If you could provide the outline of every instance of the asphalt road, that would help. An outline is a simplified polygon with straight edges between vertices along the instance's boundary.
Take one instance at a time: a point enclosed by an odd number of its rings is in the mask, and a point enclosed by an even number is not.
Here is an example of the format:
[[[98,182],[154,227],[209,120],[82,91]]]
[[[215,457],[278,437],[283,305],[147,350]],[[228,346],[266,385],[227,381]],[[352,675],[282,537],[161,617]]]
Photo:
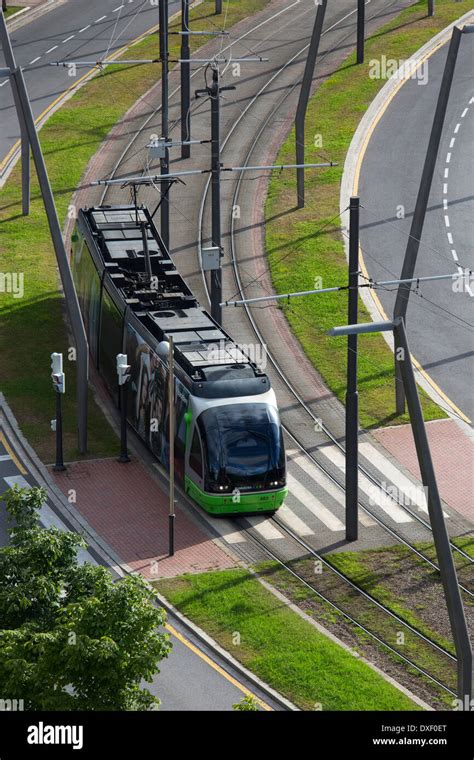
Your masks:
[[[75,81],[68,68],[50,66],[55,61],[98,60],[112,53],[158,23],[158,7],[145,0],[72,0],[64,3],[11,33],[11,37],[17,64],[24,67],[27,86],[36,118]],[[19,137],[18,123],[10,86],[7,79],[0,79],[0,163]],[[170,0],[169,7],[170,16],[180,8],[179,0]],[[83,76],[90,68],[80,66],[77,70],[77,77]],[[4,65],[3,53],[0,49],[0,67]]]
[[[427,85],[411,79],[404,85],[389,106],[370,140],[361,171],[359,192],[363,208],[361,212],[361,242],[368,271],[373,279],[399,278],[401,270],[447,52],[447,44],[429,59]],[[454,273],[461,269],[474,269],[474,140],[474,35],[463,35],[444,127],[415,274],[419,276]],[[419,288],[420,295],[411,294],[407,316],[408,336],[413,354],[443,391],[470,420],[474,419],[474,299],[474,281],[472,276],[457,293],[451,281],[424,284]],[[396,291],[377,290],[378,295],[387,314],[393,313]],[[405,209],[405,219],[396,217],[401,207]]]

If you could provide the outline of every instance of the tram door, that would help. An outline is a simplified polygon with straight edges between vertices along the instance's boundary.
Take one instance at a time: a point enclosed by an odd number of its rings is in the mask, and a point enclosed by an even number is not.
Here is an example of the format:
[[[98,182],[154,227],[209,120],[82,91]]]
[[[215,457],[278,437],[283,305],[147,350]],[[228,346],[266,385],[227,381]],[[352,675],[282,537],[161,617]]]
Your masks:
[[[188,408],[189,392],[185,386],[177,379],[175,379],[175,446],[174,450],[175,456],[175,472],[177,477],[184,483],[185,465],[186,433],[187,426],[186,413]]]
[[[198,427],[194,420],[189,427],[186,446],[186,474],[197,486],[200,490],[204,490],[204,470],[203,451],[201,438]]]

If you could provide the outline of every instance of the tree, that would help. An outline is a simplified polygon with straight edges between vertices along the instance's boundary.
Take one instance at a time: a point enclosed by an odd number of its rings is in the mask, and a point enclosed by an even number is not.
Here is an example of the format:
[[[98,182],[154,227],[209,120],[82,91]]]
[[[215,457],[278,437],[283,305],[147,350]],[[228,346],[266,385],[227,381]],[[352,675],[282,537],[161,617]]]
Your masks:
[[[77,549],[87,544],[78,534],[53,528],[45,529],[39,525],[39,510],[46,499],[46,492],[41,488],[21,489],[15,487],[4,494],[9,520],[9,545],[0,550],[0,693],[8,699],[23,699],[25,710],[155,710],[161,702],[140,684],[143,680],[149,682],[157,671],[157,663],[169,654],[171,646],[168,635],[161,630],[166,620],[166,612],[154,605],[154,595],[140,576],[130,576],[115,582],[106,567],[77,563]]]
[[[236,703],[232,706],[234,711],[259,711],[258,703],[255,697],[250,694],[245,695],[241,701]]]

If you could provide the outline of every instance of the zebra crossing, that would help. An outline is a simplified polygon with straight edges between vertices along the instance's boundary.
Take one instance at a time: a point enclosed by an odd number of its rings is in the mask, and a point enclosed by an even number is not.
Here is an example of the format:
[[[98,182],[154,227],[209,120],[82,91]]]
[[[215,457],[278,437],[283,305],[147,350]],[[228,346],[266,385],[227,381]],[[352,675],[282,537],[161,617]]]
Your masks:
[[[302,451],[289,448],[287,452],[288,467],[287,471],[288,495],[284,505],[278,510],[278,519],[295,534],[303,538],[318,537],[324,542],[333,543],[343,539],[345,534],[345,492],[337,483]],[[406,527],[416,519],[397,502],[398,499],[412,510],[427,514],[427,500],[421,484],[417,483],[402,472],[369,442],[360,442],[360,453],[379,470],[379,479],[384,488],[374,484],[364,473],[359,473],[359,490],[367,497],[374,512],[384,518],[385,522],[395,529],[399,526]],[[266,541],[279,541],[287,539],[283,531],[265,516],[253,516],[245,519],[258,536]],[[219,520],[219,532],[226,543],[237,545],[246,542],[245,534],[236,530],[232,520]],[[336,445],[327,445],[318,450],[327,462],[344,474],[345,470],[345,455]],[[359,508],[359,522],[362,527],[381,530],[374,519]],[[445,518],[450,516],[445,512]]]

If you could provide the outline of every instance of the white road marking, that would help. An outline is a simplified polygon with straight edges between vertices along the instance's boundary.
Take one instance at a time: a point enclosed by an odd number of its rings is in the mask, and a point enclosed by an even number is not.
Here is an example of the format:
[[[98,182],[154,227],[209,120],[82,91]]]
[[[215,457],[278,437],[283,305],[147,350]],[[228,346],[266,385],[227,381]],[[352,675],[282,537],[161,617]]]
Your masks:
[[[252,526],[261,536],[267,540],[276,540],[283,539],[284,535],[266,518],[258,517],[249,517],[248,520]]]
[[[63,40],[62,42],[63,44],[66,43],[75,37],[75,34],[73,34]]]
[[[448,208],[448,201],[445,197],[443,200],[443,206],[444,210],[447,210]]]
[[[447,179],[449,175],[449,168],[447,167],[446,166],[444,174],[444,178]]]
[[[453,245],[453,238],[451,232],[448,232],[447,235],[448,241],[450,245]]]
[[[112,10],[112,12],[116,12],[120,10],[125,6],[123,4],[121,5],[116,8]]]
[[[103,20],[108,16],[104,15],[102,16],[96,20],[95,21],[94,23],[98,23]]]
[[[216,523],[216,527],[217,527],[223,539],[230,544],[235,544],[245,542],[245,538],[239,531],[235,531],[234,527],[230,521],[219,519]]]
[[[407,497],[410,497],[409,501],[417,506],[421,511],[428,512],[425,495],[421,484],[414,483],[403,473],[386,457],[381,453],[369,442],[363,442],[359,444],[359,449],[361,453],[381,471],[390,483],[396,486],[405,504],[408,500]]]
[[[453,258],[457,263],[458,259],[457,253],[455,249],[452,249],[451,251]]]
[[[287,482],[289,489],[291,495],[297,498],[299,502],[303,505],[321,522],[332,531],[344,531],[344,525],[341,520],[337,517],[315,496],[289,473],[287,473]]]
[[[468,112],[469,108],[467,107],[466,107],[461,115],[461,118],[464,118]]]
[[[279,508],[278,513],[277,513],[293,532],[300,536],[314,535],[314,531],[302,520],[285,504]]]
[[[38,56],[35,58],[31,61],[30,61],[29,65],[33,65],[35,63],[40,60],[41,56]]]
[[[11,460],[11,458],[9,454],[3,454],[5,455],[0,455],[0,461],[7,461]]]
[[[367,476],[359,473],[359,488],[370,497],[370,504],[378,506],[392,519],[398,523],[404,523],[411,522],[412,518],[394,501],[379,487],[371,482]],[[320,450],[325,456],[345,473],[345,454],[335,446],[323,446]]]
[[[452,156],[451,152],[448,152],[446,159],[446,163],[450,163],[451,159],[451,154]]]
[[[311,477],[314,482],[324,489],[324,491],[336,501],[345,509],[345,498],[344,491],[341,489],[319,469],[308,458],[294,450],[289,450],[287,453],[289,458],[309,476]],[[375,521],[364,512],[360,511],[359,522],[366,527],[370,527],[375,525]]]
[[[78,33],[81,33],[89,28],[90,28],[91,24],[88,24],[88,25],[81,29],[80,29]]]
[[[2,87],[6,85],[9,80],[8,79],[6,80],[1,83],[0,82],[0,87]]]
[[[456,139],[457,138],[453,137],[450,142],[449,148],[453,148],[453,147],[455,143]]]
[[[458,122],[454,130],[454,134],[457,134],[460,128],[461,124],[459,123]]]
[[[52,52],[59,47],[57,46],[59,45],[56,45],[50,48],[50,49],[46,51],[46,55]]]
[[[446,194],[447,194],[448,190],[448,185],[449,184],[445,183],[443,185],[443,193]]]
[[[450,216],[446,215],[444,217],[446,227],[450,228],[450,222],[449,217]]]
[[[468,270],[463,270],[463,268],[459,266],[458,265],[458,270],[459,274],[463,279],[463,283],[466,290],[472,298],[473,296],[474,298],[474,293],[471,288],[469,284],[469,274]]]
[[[69,530],[60,518],[47,504],[43,504],[40,511],[40,523],[46,528],[55,527],[64,532],[69,532]],[[14,476],[4,477],[4,480],[10,488],[16,485],[21,488],[31,488],[31,486],[22,475],[15,475]],[[78,550],[77,554],[79,563],[82,564],[86,562],[97,564],[97,563],[87,550],[81,547]]]

